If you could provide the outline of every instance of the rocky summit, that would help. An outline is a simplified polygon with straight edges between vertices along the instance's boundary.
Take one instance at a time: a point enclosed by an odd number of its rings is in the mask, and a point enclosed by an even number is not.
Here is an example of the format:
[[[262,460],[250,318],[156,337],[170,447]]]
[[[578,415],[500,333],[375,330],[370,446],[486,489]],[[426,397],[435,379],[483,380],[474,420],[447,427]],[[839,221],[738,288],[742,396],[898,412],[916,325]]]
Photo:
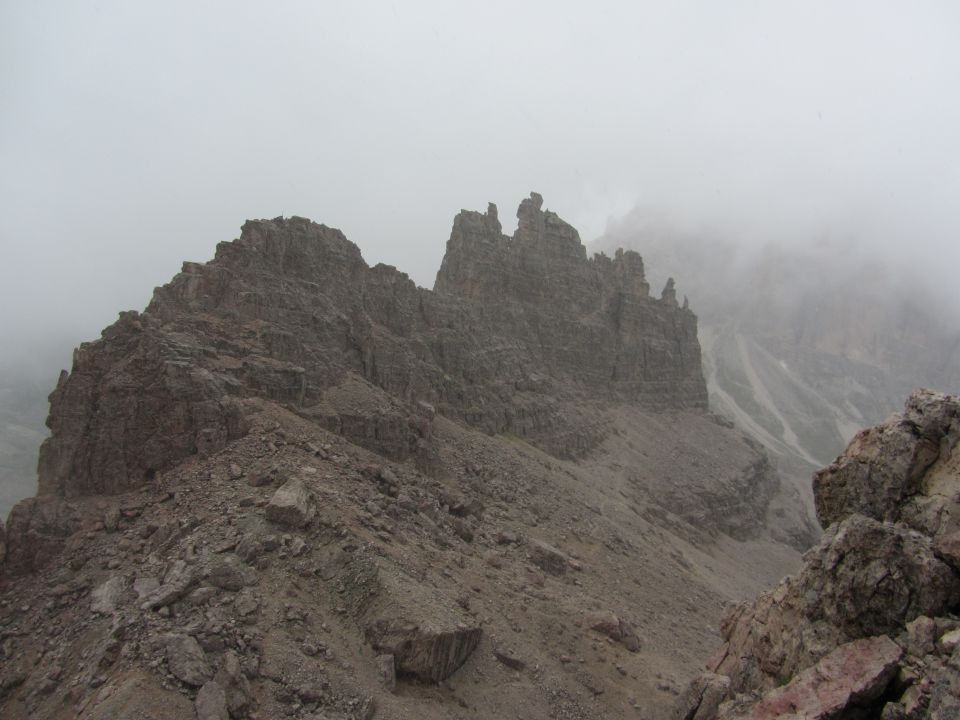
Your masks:
[[[587,256],[576,232],[533,194],[519,205],[517,232],[504,235],[495,209],[457,214],[434,290],[421,289],[394,267],[370,266],[340,231],[299,218],[251,221],[206,264],[187,263],[142,312],[126,312],[95,341],[81,345],[50,396],[49,435],[39,454],[40,494],[16,504],[0,534],[0,716],[7,718],[328,718],[651,718],[668,716],[684,683],[705,660],[724,607],[760,592],[793,568],[817,534],[802,512],[770,511],[780,481],[759,445],[707,410],[695,316],[670,283],[652,297],[638,253]],[[928,536],[859,513],[860,524],[823,540],[842,548],[875,535],[894,553],[883,568],[923,580],[927,587],[884,615],[887,631],[926,613],[942,646],[943,607],[957,591],[939,556]],[[880,608],[781,665],[784,672],[826,658],[835,645],[862,637]],[[898,664],[887,645],[856,650]],[[846,581],[841,573],[833,597],[840,604]]]
[[[861,431],[838,459],[813,477],[819,519],[828,527],[820,543],[806,553],[801,569],[773,590],[734,608],[722,622],[723,645],[682,695],[675,712],[675,718],[705,720],[735,718],[960,718],[960,513],[960,398],[924,390],[912,394],[903,411],[876,427]]]

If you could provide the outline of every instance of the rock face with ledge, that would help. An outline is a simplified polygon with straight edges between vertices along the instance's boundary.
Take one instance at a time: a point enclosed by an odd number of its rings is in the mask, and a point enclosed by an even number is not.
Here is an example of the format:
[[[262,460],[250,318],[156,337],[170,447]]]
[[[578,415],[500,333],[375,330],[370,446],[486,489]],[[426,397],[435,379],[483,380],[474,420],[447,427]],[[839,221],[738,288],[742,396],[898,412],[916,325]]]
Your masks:
[[[140,486],[187,456],[212,454],[245,433],[244,402],[254,397],[278,402],[357,443],[397,460],[413,459],[426,471],[432,462],[431,421],[435,412],[487,431],[518,434],[558,457],[577,457],[593,447],[602,437],[596,418],[584,410],[584,399],[626,401],[652,409],[707,408],[694,313],[677,305],[671,286],[662,299],[650,298],[640,256],[630,251],[588,259],[575,229],[543,207],[536,193],[519,205],[519,228],[512,238],[502,234],[495,206],[482,213],[463,211],[456,218],[434,291],[419,288],[404,274],[384,264],[368,268],[359,251],[340,231],[299,218],[247,221],[238,240],[218,245],[215,259],[205,264],[187,263],[170,283],[157,289],[145,313],[127,312],[96,341],[83,344],[75,353],[72,373],[64,374],[51,396],[50,436],[39,452],[40,494],[71,496],[121,492]],[[382,391],[383,403],[358,412],[350,401],[349,385],[359,381]]]

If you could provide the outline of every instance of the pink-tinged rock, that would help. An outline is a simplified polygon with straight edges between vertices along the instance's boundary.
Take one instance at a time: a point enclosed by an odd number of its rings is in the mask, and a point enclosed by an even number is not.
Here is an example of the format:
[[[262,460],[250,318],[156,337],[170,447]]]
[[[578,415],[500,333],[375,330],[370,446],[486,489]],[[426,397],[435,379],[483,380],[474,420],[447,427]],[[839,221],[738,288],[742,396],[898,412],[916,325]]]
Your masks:
[[[896,673],[903,650],[885,635],[853,641],[837,648],[814,666],[800,673],[787,685],[767,693],[754,707],[749,717],[755,720],[763,720],[782,717],[786,715],[796,715],[813,720],[837,717],[840,712],[851,707],[864,707],[880,696]]]

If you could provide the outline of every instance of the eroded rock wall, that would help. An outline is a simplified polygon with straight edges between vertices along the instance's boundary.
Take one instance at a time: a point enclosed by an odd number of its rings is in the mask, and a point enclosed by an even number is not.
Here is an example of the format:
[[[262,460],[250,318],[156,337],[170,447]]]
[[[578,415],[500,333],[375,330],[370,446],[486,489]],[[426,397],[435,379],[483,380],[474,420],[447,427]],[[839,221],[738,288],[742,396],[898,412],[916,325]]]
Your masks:
[[[51,397],[50,436],[40,451],[40,492],[64,496],[120,492],[140,485],[187,456],[213,452],[245,432],[243,401],[257,397],[277,402],[349,434],[361,444],[394,459],[416,458],[429,465],[430,419],[434,411],[490,432],[514,432],[559,457],[575,457],[591,449],[604,435],[596,419],[578,402],[586,397],[635,402],[652,409],[707,407],[694,314],[666,291],[661,299],[650,298],[640,257],[632,252],[589,260],[575,230],[542,206],[536,194],[519,206],[520,226],[512,239],[503,235],[493,206],[486,214],[463,212],[457,215],[435,291],[418,288],[406,275],[388,266],[367,267],[358,249],[337,230],[299,218],[247,221],[238,240],[218,245],[215,258],[206,264],[188,263],[170,283],[157,289],[145,313],[127,312],[96,341],[78,348],[71,373],[63,376]],[[357,410],[343,386],[358,382],[370,383],[384,393],[383,408]]]

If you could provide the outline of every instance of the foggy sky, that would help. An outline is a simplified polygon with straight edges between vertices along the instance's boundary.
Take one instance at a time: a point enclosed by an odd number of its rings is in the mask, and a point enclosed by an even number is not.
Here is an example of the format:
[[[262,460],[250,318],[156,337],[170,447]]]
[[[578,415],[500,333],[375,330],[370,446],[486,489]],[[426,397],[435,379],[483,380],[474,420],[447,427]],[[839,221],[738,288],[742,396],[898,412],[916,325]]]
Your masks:
[[[24,350],[65,333],[73,342],[94,337],[125,308],[143,309],[154,287],[170,279],[183,260],[206,261],[219,241],[234,239],[244,219],[298,214],[337,227],[360,246],[367,263],[393,263],[430,288],[456,211],[497,202],[507,233],[518,201],[534,189],[589,242],[637,202],[671,218],[672,224],[752,242],[808,243],[827,236],[865,243],[880,255],[930,263],[930,281],[952,291],[960,223],[960,44],[960,5],[953,2],[449,2],[55,2],[32,0],[0,3],[0,334],[8,349]]]

